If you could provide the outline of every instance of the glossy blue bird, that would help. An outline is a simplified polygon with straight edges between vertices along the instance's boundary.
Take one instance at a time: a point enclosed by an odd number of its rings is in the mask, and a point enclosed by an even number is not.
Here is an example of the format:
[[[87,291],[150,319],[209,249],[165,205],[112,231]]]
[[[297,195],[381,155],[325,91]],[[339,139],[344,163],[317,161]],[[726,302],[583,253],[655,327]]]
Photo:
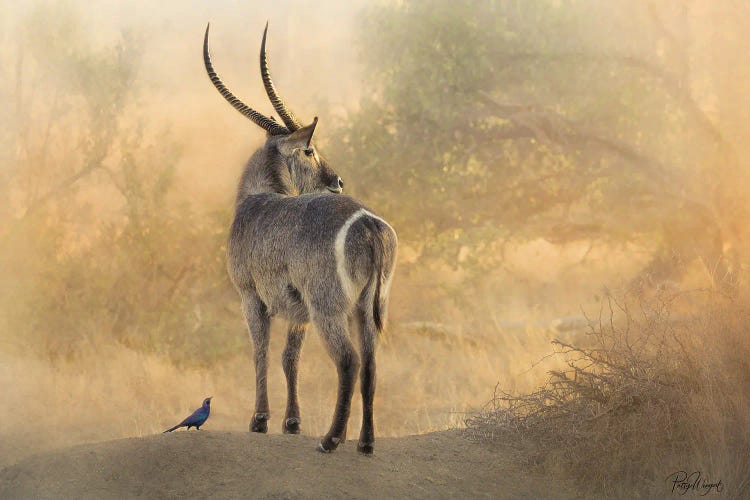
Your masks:
[[[164,431],[164,433],[171,432],[178,428],[187,426],[188,431],[192,426],[199,430],[202,425],[206,422],[210,414],[210,409],[211,397],[207,397],[203,402],[202,406],[181,422],[173,427]]]

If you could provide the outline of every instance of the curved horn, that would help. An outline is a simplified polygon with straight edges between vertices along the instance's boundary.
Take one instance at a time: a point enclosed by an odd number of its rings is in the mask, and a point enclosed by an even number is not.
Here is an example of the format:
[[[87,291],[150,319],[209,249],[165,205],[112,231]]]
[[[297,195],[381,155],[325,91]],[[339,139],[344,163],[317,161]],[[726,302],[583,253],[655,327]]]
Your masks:
[[[268,21],[264,30],[261,47],[260,58],[260,69],[265,89],[270,101],[281,118],[290,131],[294,132],[303,126],[291,110],[288,109],[283,101],[276,91],[270,75],[267,58],[266,47],[266,41],[268,26]]]
[[[222,96],[236,109],[244,116],[248,118],[254,123],[267,131],[270,135],[285,135],[290,133],[290,131],[273,120],[254,110],[245,104],[235,96],[232,93],[223,83],[214,70],[211,61],[209,51],[209,23],[207,26],[204,38],[203,50],[204,62],[207,73],[213,84]]]

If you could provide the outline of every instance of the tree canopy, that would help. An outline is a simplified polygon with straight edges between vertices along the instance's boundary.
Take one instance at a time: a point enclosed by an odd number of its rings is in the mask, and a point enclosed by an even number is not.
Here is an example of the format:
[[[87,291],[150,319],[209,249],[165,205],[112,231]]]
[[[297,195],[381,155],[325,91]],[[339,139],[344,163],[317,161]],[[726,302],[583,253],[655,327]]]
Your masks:
[[[554,243],[591,239],[616,244],[628,241],[659,242],[651,272],[664,267],[675,252],[722,260],[723,245],[739,236],[726,217],[745,209],[728,176],[737,174],[737,156],[721,130],[694,95],[694,83],[701,76],[692,73],[688,13],[679,3],[654,5],[630,2],[558,1],[523,2],[478,0],[465,2],[415,0],[371,6],[361,18],[359,43],[368,87],[357,111],[351,114],[334,149],[340,161],[356,170],[365,197],[392,217],[407,241],[417,246],[426,241],[422,255],[435,255],[455,263],[462,247],[492,264],[497,255],[495,242],[510,238],[525,240],[542,237]]]

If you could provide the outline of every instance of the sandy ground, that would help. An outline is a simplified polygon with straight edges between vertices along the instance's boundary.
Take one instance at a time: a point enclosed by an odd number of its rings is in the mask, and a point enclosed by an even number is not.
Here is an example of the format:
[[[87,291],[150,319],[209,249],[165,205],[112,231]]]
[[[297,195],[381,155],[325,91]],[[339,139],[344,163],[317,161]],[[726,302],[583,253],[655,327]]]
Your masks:
[[[0,498],[50,498],[187,497],[322,498],[561,498],[572,496],[564,484],[552,479],[531,475],[503,458],[501,454],[484,446],[468,442],[456,430],[407,437],[378,439],[374,456],[361,456],[356,451],[356,441],[347,441],[334,454],[324,455],[315,450],[317,439],[307,436],[268,435],[204,430],[195,430],[82,445],[29,457],[0,471]]]

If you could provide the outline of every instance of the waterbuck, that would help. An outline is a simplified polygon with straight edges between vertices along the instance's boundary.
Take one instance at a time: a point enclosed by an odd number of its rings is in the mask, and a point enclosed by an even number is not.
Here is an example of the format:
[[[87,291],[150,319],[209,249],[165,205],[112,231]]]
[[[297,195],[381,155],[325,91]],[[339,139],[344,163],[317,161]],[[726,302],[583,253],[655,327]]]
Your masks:
[[[266,56],[267,24],[260,50],[260,69],[266,92],[284,125],[250,108],[231,93],[214,71],[208,48],[209,26],[205,33],[203,51],[205,67],[214,86],[233,107],[267,132],[265,144],[254,153],[244,168],[237,192],[234,221],[231,228],[227,250],[229,275],[241,298],[242,307],[254,345],[256,380],[255,412],[250,423],[250,431],[265,433],[270,415],[266,386],[270,320],[277,315],[289,320],[287,342],[282,361],[288,388],[287,406],[282,428],[284,433],[300,433],[300,412],[297,397],[297,369],[300,350],[308,323],[312,322],[318,330],[338,372],[338,397],[330,430],[320,441],[318,450],[331,453],[345,438],[356,374],[359,370],[363,403],[363,418],[358,450],[366,455],[374,452],[373,403],[375,387],[375,351],[377,339],[385,321],[390,286],[396,258],[397,238],[391,226],[355,199],[342,194],[343,182],[316,149],[313,139],[317,118],[305,127],[286,106],[272,83]],[[350,323],[358,329],[361,359],[353,346],[349,331]]]

